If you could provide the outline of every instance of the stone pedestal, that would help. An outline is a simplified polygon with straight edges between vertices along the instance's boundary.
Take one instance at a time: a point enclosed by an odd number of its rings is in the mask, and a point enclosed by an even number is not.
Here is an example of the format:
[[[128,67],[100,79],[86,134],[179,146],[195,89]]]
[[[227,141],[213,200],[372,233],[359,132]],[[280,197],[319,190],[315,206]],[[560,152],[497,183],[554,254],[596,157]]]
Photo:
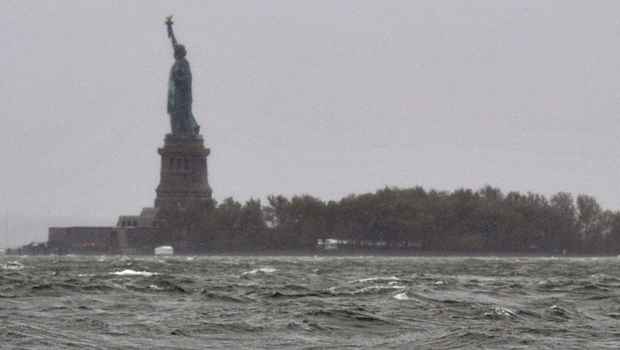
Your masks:
[[[210,150],[204,146],[203,136],[180,136],[168,134],[165,139],[164,146],[158,150],[161,157],[161,168],[160,183],[156,190],[157,195],[155,205],[158,213],[167,212],[184,211],[211,200],[212,191],[208,182],[207,160]]]

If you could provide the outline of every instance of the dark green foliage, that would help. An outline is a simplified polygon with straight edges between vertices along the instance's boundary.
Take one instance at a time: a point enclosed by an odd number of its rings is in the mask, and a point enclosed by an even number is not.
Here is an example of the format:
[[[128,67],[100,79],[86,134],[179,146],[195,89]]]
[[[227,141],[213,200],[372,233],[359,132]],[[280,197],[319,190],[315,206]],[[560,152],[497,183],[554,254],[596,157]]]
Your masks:
[[[450,192],[426,190],[420,187],[403,189],[387,187],[374,193],[348,196],[338,201],[325,202],[309,195],[294,196],[290,199],[280,195],[268,197],[268,204],[264,207],[259,200],[251,199],[243,205],[229,198],[203,213],[197,233],[191,236],[213,250],[240,251],[317,250],[317,240],[332,238],[338,240],[341,250],[386,250],[408,252],[417,251],[471,253],[600,253],[617,254],[620,250],[620,213],[603,210],[593,197],[580,195],[574,200],[571,194],[560,192],[548,198],[538,194],[512,192],[505,194],[490,185],[478,190],[460,189]]]

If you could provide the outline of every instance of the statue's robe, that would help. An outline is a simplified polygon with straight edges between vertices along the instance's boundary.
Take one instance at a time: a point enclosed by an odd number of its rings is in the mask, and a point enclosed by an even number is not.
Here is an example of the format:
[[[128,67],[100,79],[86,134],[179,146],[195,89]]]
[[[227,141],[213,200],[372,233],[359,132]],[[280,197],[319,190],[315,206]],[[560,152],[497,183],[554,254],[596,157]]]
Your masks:
[[[192,113],[192,78],[189,63],[186,58],[176,59],[171,69],[170,73],[168,89],[168,99],[167,110],[171,118],[172,130],[172,134],[189,134],[194,135],[198,133],[198,125]]]

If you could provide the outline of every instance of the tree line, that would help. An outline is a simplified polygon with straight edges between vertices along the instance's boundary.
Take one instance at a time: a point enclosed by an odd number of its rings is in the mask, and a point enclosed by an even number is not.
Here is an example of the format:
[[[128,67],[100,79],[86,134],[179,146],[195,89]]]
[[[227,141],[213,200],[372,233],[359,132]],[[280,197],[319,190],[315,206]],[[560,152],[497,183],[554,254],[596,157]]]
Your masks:
[[[505,194],[498,188],[487,186],[478,190],[460,189],[449,191],[426,190],[422,187],[406,188],[387,187],[372,193],[348,196],[337,201],[325,201],[309,195],[286,196],[278,195],[269,196],[265,205],[257,198],[241,203],[229,197],[220,203],[212,202],[170,222],[170,229],[175,229],[182,240],[195,251],[315,251],[319,240],[332,239],[341,251],[384,251],[408,253],[421,252],[442,253],[516,253],[573,254],[618,254],[620,250],[620,212],[603,209],[594,197],[587,195],[574,196],[564,191],[548,197],[534,193],[509,192]]]

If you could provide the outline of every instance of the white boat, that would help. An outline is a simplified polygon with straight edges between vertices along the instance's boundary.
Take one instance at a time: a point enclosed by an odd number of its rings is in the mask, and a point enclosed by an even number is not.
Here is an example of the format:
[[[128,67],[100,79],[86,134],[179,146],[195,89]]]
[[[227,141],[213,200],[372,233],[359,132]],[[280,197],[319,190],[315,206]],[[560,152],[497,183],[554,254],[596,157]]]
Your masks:
[[[157,256],[162,256],[173,255],[174,253],[173,247],[171,246],[159,246],[154,249],[154,254]]]

